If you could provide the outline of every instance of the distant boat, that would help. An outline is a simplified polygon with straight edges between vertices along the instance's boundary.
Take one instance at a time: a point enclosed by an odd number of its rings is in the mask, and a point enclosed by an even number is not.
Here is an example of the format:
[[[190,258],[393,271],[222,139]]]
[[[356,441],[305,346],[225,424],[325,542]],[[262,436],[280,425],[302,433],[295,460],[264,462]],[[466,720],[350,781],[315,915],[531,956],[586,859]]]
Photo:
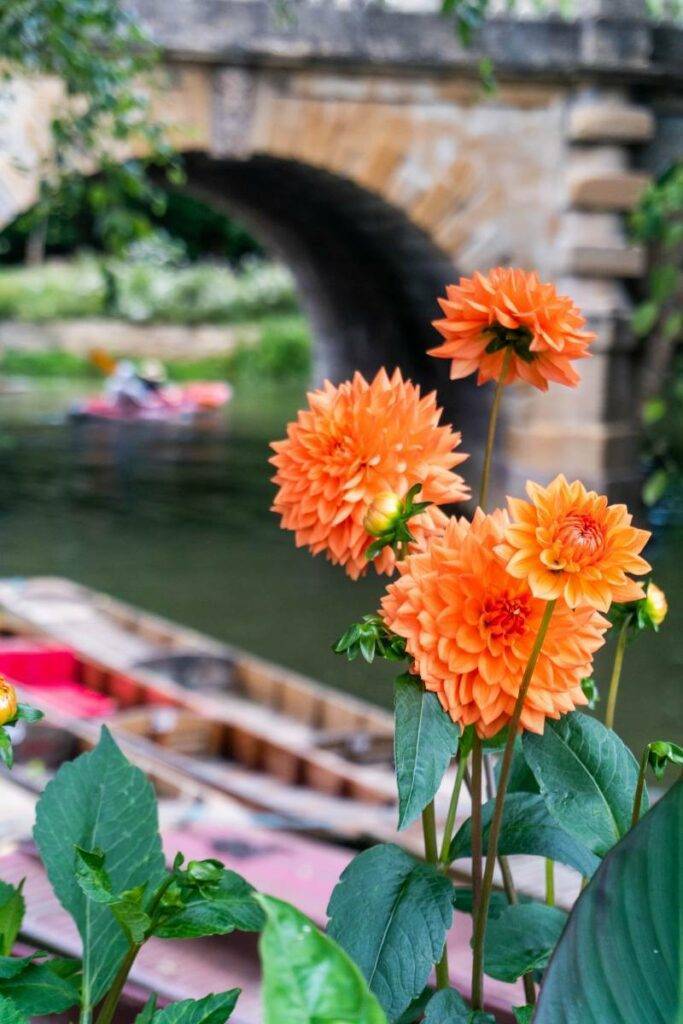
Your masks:
[[[170,422],[174,423],[193,422],[216,414],[232,399],[232,387],[226,382],[197,381],[182,385],[167,384],[151,394],[148,402],[142,403],[117,399],[104,394],[87,398],[74,404],[68,415],[75,420],[114,422]]]

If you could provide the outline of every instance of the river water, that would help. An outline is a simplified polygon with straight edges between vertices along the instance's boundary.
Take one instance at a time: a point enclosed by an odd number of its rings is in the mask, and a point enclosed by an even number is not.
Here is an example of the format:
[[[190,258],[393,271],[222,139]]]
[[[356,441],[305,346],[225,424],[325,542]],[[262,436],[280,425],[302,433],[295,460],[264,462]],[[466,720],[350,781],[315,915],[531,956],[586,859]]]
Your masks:
[[[239,388],[223,425],[213,431],[152,426],[96,427],[67,422],[65,414],[71,400],[88,389],[83,384],[30,382],[22,392],[0,395],[0,575],[56,574],[70,577],[297,669],[321,681],[387,706],[391,703],[392,666],[349,663],[332,653],[329,647],[350,621],[376,608],[383,584],[371,577],[353,584],[336,568],[295,548],[292,537],[281,530],[269,508],[273,493],[268,463],[268,441],[281,435],[304,397],[300,387]],[[681,572],[683,529],[661,529],[648,549],[658,582],[668,593],[672,610],[661,633],[644,635],[627,653],[616,726],[635,752],[649,739],[681,739],[681,670],[683,666],[683,586]],[[604,697],[613,641],[598,659],[597,671]]]

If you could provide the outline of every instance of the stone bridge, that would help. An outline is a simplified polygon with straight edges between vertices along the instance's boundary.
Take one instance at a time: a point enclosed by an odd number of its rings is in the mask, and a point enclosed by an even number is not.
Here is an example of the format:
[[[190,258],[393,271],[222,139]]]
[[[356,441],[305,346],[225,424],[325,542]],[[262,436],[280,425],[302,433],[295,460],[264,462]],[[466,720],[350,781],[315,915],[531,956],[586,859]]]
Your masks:
[[[471,49],[461,47],[450,23],[434,12],[350,3],[296,3],[286,18],[274,3],[252,0],[133,0],[134,8],[165,54],[156,102],[185,155],[190,189],[237,214],[294,272],[315,333],[317,372],[337,379],[354,366],[371,373],[379,364],[400,365],[427,384],[436,383],[470,450],[479,444],[490,389],[475,395],[472,381],[446,385],[446,367],[423,354],[436,337],[428,323],[436,313],[435,297],[455,275],[505,262],[536,268],[573,294],[600,336],[578,393],[555,388],[545,398],[519,388],[507,398],[505,442],[510,488],[526,475],[547,476],[559,466],[618,492],[634,477],[637,358],[628,328],[630,293],[644,269],[644,252],[629,242],[624,220],[653,173],[679,152],[683,115],[683,30],[646,21],[644,0],[576,0],[576,18],[495,18],[488,23]],[[47,145],[50,104],[60,98],[56,84],[12,82],[23,116],[5,118],[0,159],[0,221],[6,221],[33,200],[36,167]],[[479,63],[487,55],[496,67],[498,90],[487,96],[481,85]]]

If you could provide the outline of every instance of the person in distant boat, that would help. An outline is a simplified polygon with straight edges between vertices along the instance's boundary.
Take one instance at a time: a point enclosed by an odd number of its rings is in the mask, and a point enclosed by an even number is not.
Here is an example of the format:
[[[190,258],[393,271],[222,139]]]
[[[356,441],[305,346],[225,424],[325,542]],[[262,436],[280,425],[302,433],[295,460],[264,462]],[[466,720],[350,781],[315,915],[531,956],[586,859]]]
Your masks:
[[[158,394],[166,383],[167,377],[166,369],[161,361],[157,359],[150,358],[145,360],[142,364],[138,372],[138,376],[147,390],[154,394]]]
[[[150,397],[150,390],[140,376],[131,360],[125,359],[118,362],[113,372],[108,379],[105,386],[105,394],[123,408],[132,406],[137,408],[148,406]]]

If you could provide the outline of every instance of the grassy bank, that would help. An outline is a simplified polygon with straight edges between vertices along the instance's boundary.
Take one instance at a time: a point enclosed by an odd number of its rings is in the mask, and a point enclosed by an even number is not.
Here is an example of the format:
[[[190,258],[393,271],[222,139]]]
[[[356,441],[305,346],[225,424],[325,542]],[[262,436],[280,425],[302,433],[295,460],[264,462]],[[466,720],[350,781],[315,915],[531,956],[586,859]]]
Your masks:
[[[280,381],[292,379],[305,380],[310,370],[311,348],[310,336],[305,319],[298,313],[264,317],[255,324],[245,324],[250,338],[249,342],[239,342],[230,353],[193,360],[180,359],[163,361],[170,379],[176,381],[205,380],[251,380]],[[61,377],[80,379],[102,380],[102,374],[90,360],[65,351],[53,350],[38,352],[7,348],[0,355],[0,373],[5,375],[48,378]],[[252,340],[255,331],[259,334],[256,341]]]
[[[125,262],[88,256],[81,256],[71,261],[52,261],[38,267],[16,267],[0,270],[0,318],[34,322],[102,316],[119,318],[133,323],[202,324],[238,323],[276,314],[293,314],[299,311],[292,279],[285,267],[265,261],[251,261],[236,270],[227,265],[202,263],[179,267],[132,261]]]

